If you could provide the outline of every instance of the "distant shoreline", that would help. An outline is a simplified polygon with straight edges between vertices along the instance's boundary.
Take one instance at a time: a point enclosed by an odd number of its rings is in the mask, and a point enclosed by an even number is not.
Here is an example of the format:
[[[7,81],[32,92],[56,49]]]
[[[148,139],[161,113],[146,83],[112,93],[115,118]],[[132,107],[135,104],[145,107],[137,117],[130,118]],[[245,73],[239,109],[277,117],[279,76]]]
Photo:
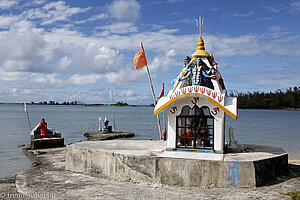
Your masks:
[[[51,106],[56,105],[61,106],[110,106],[113,104],[44,104],[34,103],[36,104],[26,103],[29,105],[40,105]],[[300,108],[277,108],[279,109],[274,108],[270,109],[272,108],[239,108],[237,109],[248,110],[287,110],[296,111],[300,111]],[[126,107],[155,107],[152,105],[120,105],[114,104],[114,106]],[[22,105],[25,103],[0,103],[1,104],[13,104]]]
[[[62,103],[58,104],[44,104],[34,103],[36,104],[27,103],[27,105],[32,105],[36,106],[34,105],[50,106],[56,106],[54,105],[61,106],[110,106],[113,104],[60,104]],[[151,105],[120,105],[114,104],[114,106],[124,107],[128,106],[126,107],[154,107]],[[18,105],[22,105],[25,103],[0,103],[1,104],[11,104]]]

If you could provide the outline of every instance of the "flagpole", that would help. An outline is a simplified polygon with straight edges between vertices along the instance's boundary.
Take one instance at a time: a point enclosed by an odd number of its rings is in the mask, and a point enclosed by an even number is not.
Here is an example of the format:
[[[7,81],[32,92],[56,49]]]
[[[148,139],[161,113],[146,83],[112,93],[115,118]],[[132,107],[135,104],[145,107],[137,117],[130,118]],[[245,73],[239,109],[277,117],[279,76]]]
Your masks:
[[[155,107],[157,103],[157,102],[156,100],[154,91],[153,86],[151,79],[150,73],[149,70],[148,65],[146,65],[147,72],[150,84],[153,97]],[[156,117],[157,115],[158,128],[159,130],[160,140],[162,140],[162,134],[161,136],[162,131],[161,133],[161,128],[159,116],[157,113]]]
[[[163,112],[163,117],[164,129],[164,133],[166,131],[166,127],[165,118],[165,109]],[[166,138],[164,134],[164,139],[163,139],[165,142]]]

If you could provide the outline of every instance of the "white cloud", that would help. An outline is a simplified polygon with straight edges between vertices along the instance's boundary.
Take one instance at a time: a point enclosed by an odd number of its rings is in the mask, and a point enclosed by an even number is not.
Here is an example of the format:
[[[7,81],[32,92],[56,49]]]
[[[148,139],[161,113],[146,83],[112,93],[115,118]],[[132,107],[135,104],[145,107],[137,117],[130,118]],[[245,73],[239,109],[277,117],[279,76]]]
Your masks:
[[[46,3],[48,1],[46,0],[30,0],[32,1],[27,1],[23,3],[23,7],[38,6],[39,6]]]
[[[117,85],[123,85],[129,83],[134,83],[138,82],[144,77],[146,77],[146,72],[144,68],[143,68],[139,70],[131,70],[130,66],[125,68],[119,70],[121,71],[116,72],[112,72],[105,75],[105,77],[108,83],[111,83]]]
[[[31,87],[32,88],[57,88],[64,87],[64,81],[60,79],[59,78],[60,75],[56,73],[49,74],[31,73],[27,79],[27,82],[24,84]]]
[[[296,0],[289,2],[289,4],[286,4],[286,2],[283,2],[280,4],[272,6],[265,6],[265,8],[269,11],[273,13],[278,13],[283,11],[291,13],[292,12],[299,12],[300,10],[300,2],[299,0]]]
[[[253,35],[249,34],[251,35],[245,35],[237,37],[232,37],[224,35],[208,35],[205,39],[206,49],[209,53],[213,53],[217,57],[244,56],[254,56],[259,54],[259,53],[264,50],[262,49],[257,35]]]
[[[286,29],[282,28],[284,27],[278,26],[272,26],[268,28],[268,32],[266,34],[267,37],[273,38],[276,39],[274,38],[279,38],[287,35],[291,33],[292,32],[287,32]]]
[[[134,91],[129,89],[130,90],[121,91],[123,92],[118,93],[118,96],[125,97],[136,96],[135,92]]]
[[[111,16],[116,19],[120,21],[134,21],[138,19],[140,15],[140,4],[135,0],[116,0],[112,2],[112,3],[108,8]]]
[[[18,17],[14,16],[0,15],[0,28],[8,28],[9,26],[10,25],[18,19],[16,18]]]
[[[0,68],[0,81],[5,82],[12,82],[16,83],[26,81],[25,77],[23,76],[27,74],[28,73],[20,72],[9,72],[4,70]]]
[[[111,72],[117,72],[122,66],[122,60],[123,56],[120,54],[118,50],[111,49],[101,45],[95,42],[90,42],[88,43],[87,43],[83,46],[77,46],[72,55],[73,66],[74,65],[78,65],[78,66],[91,72],[98,73],[103,73],[103,74]]]
[[[174,58],[176,56],[176,52],[175,49],[172,49],[167,51],[166,50],[165,54],[156,56],[153,60],[151,65],[151,70],[156,70],[160,68],[163,70],[168,70],[171,65],[177,64]]]
[[[232,15],[235,17],[247,17],[252,15],[256,12],[252,11],[250,11],[246,13],[236,13]]]
[[[99,13],[101,14],[94,15],[86,20],[89,21],[94,21],[98,20],[105,19],[109,16],[108,15],[103,13]]]
[[[66,85],[87,85],[94,84],[101,80],[102,78],[102,76],[98,74],[93,74],[85,75],[75,74],[73,75],[67,80],[65,82]]]
[[[61,28],[49,28],[45,26],[39,29],[40,23],[52,23],[58,21],[70,21],[75,13],[85,12],[82,8],[73,9],[64,2],[49,2],[39,10],[31,9],[20,15],[0,15],[0,26],[8,30],[0,30],[0,84],[10,85],[12,90],[5,90],[7,94],[17,94],[22,86],[26,88],[28,94],[33,91],[37,92],[39,88],[57,88],[65,92],[71,88],[75,90],[82,90],[82,86],[87,88],[98,83],[104,84],[123,85],[131,87],[129,84],[146,81],[147,77],[145,68],[138,70],[131,71],[133,64],[132,59],[135,53],[140,51],[139,43],[143,41],[146,55],[152,74],[153,82],[156,75],[161,78],[156,71],[168,70],[174,65],[181,66],[186,55],[191,55],[196,49],[198,34],[181,35],[178,29],[162,29],[162,25],[155,30],[138,31],[138,27],[132,22],[127,22],[127,15],[119,19],[115,16],[118,22],[108,20],[100,27],[103,31],[99,33],[86,34],[80,27],[72,27],[71,23]],[[244,56],[253,57],[264,55],[294,56],[296,58],[300,56],[300,35],[293,35],[280,26],[269,27],[267,34],[251,34],[236,36],[212,34],[205,34],[203,37],[205,41],[205,46],[208,53],[213,53],[217,60],[237,56]],[[137,94],[130,89],[120,92],[127,101],[151,100],[151,96],[145,96]],[[103,97],[90,97],[89,92],[80,92],[68,92],[69,97],[65,94],[62,98],[88,98],[84,101],[98,100]],[[86,21],[106,19],[107,13],[90,16]],[[137,3],[139,12],[133,16],[138,16],[140,12],[140,7],[136,1],[115,1],[110,5],[120,3],[120,7],[115,5],[115,9],[120,8],[121,3]],[[228,61],[233,67],[238,66],[233,61]],[[223,62],[222,67],[228,63]],[[52,89],[56,93],[57,89]]]
[[[8,9],[17,4],[18,4],[17,0],[0,0],[0,9]]]
[[[9,15],[1,15],[0,18],[0,28],[4,28],[5,29],[7,28],[12,24],[18,20],[18,17],[17,16]]]
[[[66,72],[67,72],[68,67],[72,64],[72,61],[69,57],[65,56],[63,57],[61,59],[60,58],[58,63],[57,63],[59,68],[60,68]]]
[[[279,7],[269,6],[264,7],[269,11],[273,13],[278,13],[282,11],[287,9],[287,7]]]
[[[47,2],[47,0],[33,0],[32,3],[34,5],[41,5]]]
[[[84,23],[98,20],[107,19],[108,17],[108,15],[104,13],[99,13],[101,14],[94,15],[87,19],[83,20],[78,20],[73,23],[77,24],[81,24]]]
[[[46,44],[43,37],[40,34],[38,29],[34,29],[30,23],[25,21],[16,23],[7,31],[1,32],[0,39],[0,52],[1,50],[0,58],[3,62],[3,68],[7,71],[12,71],[35,72],[49,72],[52,70],[45,67],[45,62],[47,61],[42,52]]]
[[[138,28],[131,23],[127,22],[123,22],[121,23],[117,23],[103,26],[99,27],[95,27],[98,29],[107,30],[109,35],[109,33],[114,33],[121,34],[137,32]]]
[[[185,0],[168,0],[168,2],[173,3],[183,2]]]
[[[298,0],[299,1],[294,1],[290,3],[291,8],[296,9],[294,10],[300,11],[300,1]]]
[[[56,2],[51,2],[45,5],[40,9],[41,8],[36,8],[28,10],[23,13],[24,17],[28,18],[29,19],[40,19],[42,20],[41,24],[44,25],[51,24],[58,21],[68,21],[70,17],[74,15],[74,14],[83,13],[89,10],[91,8],[87,8],[71,7],[68,5],[63,1],[58,1]]]
[[[151,102],[151,104],[153,100],[151,95],[134,95],[136,96],[131,96],[124,98],[124,101],[127,102],[134,102],[136,105],[136,103],[140,103],[145,104],[145,102]]]
[[[286,70],[283,69],[270,71],[262,70],[261,69],[259,73],[257,72],[251,72],[230,76],[230,81],[235,81],[241,83],[246,83],[252,82],[251,87],[255,86],[258,88],[287,88],[292,86],[296,86],[300,84],[299,78],[298,77],[300,76],[300,72],[299,68],[295,70],[293,72],[294,75],[292,77],[290,73],[286,73]],[[269,67],[264,66],[266,67],[262,67],[262,69],[267,68]]]

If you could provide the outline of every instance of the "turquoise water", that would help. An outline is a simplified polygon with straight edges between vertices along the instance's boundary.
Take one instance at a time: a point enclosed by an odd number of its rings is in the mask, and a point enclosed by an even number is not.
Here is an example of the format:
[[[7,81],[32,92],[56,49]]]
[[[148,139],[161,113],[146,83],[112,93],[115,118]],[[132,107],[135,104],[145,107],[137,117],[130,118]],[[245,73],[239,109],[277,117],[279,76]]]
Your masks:
[[[279,147],[283,149],[289,153],[289,158],[296,159],[300,159],[300,111],[274,110],[239,110],[237,122],[227,115],[226,126],[226,131],[231,125],[235,131],[235,138],[239,143],[258,144]],[[86,132],[98,130],[98,117],[111,116],[111,106],[83,106],[61,105],[27,105],[32,127],[39,123],[42,117],[45,118],[49,128],[53,128],[61,133],[65,139],[65,144],[76,142],[85,139],[82,135]],[[0,104],[0,178],[13,176],[17,173],[30,168],[31,162],[23,155],[21,145],[30,143],[28,120],[22,104]],[[141,139],[151,139],[155,140],[159,139],[156,117],[153,114],[153,108],[149,107],[114,107],[116,115],[116,130],[135,132],[135,137],[130,139],[142,140]]]

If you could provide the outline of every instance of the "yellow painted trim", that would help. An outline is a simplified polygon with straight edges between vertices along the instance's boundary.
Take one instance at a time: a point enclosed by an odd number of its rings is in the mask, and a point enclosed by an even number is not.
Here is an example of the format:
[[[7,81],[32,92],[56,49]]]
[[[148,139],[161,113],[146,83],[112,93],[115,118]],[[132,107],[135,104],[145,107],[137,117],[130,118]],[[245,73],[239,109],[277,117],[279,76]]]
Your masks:
[[[218,107],[234,119],[237,120],[237,116],[235,115],[223,106],[214,100],[208,97],[208,100],[212,103]]]
[[[234,119],[237,120],[237,116],[235,115],[223,106],[211,98],[207,96],[203,95],[202,96],[203,96],[207,97],[208,100],[212,103],[218,107]],[[174,102],[179,99],[178,95],[177,97],[175,97],[166,103],[164,104],[156,110],[154,111],[154,115],[158,114],[160,112],[168,106]],[[194,96],[199,97],[201,96],[202,95],[200,93],[195,93]],[[185,97],[191,96],[191,94],[189,93],[185,93],[184,96]]]
[[[158,114],[160,112],[168,106],[175,101],[179,99],[178,95],[177,97],[174,98],[169,101],[160,107],[156,110],[154,111],[154,115]]]

